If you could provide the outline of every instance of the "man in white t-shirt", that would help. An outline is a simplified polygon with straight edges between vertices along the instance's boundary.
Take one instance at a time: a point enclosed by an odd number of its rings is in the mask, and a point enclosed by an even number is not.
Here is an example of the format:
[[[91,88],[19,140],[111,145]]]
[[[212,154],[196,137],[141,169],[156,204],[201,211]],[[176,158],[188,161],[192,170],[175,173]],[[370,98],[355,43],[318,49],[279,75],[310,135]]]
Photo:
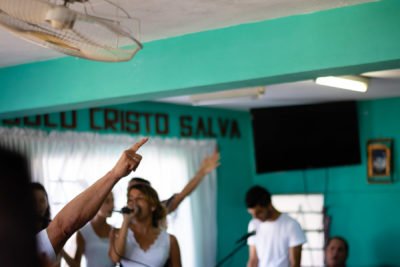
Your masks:
[[[254,236],[248,239],[249,251],[249,259],[246,267],[300,267],[301,255],[302,244],[306,243],[306,238],[298,222],[286,214],[281,213],[275,209],[271,202],[271,194],[264,188],[260,186],[254,186],[248,190],[246,197],[246,203],[248,211],[254,218],[249,222],[248,229],[249,232],[255,231],[257,233]]]

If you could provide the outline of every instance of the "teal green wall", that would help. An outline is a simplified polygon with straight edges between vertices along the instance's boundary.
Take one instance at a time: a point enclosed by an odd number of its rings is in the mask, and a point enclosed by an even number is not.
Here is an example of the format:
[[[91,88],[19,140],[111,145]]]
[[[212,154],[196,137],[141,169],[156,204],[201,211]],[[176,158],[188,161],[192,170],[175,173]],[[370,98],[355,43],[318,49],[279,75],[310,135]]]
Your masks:
[[[254,175],[254,183],[266,186],[271,192],[280,194],[293,193],[324,193],[328,214],[332,216],[331,235],[341,235],[347,238],[350,244],[349,266],[400,266],[400,256],[398,245],[400,238],[400,215],[398,207],[400,200],[400,185],[399,181],[400,169],[400,145],[400,98],[358,102],[362,164],[351,166],[299,171],[293,171],[259,175]],[[394,138],[394,184],[367,184],[366,149],[366,140],[375,138]]]
[[[243,203],[243,197],[247,189],[253,184],[260,184],[266,186],[273,193],[277,194],[300,193],[324,193],[328,212],[332,217],[331,235],[344,235],[349,241],[351,248],[349,266],[397,266],[400,262],[400,255],[397,251],[397,241],[400,237],[400,216],[397,211],[398,203],[400,203],[399,164],[400,147],[396,144],[400,141],[400,98],[380,100],[358,102],[362,164],[351,166],[299,171],[293,171],[259,175],[255,174],[251,125],[249,113],[214,109],[164,104],[150,102],[121,105],[112,107],[119,110],[155,113],[165,113],[169,115],[171,128],[168,137],[180,137],[178,118],[184,115],[188,115],[194,118],[211,118],[213,122],[214,132],[217,132],[216,120],[220,118],[237,121],[240,129],[241,139],[218,136],[217,141],[221,151],[221,166],[218,171],[218,258],[221,258],[234,248],[234,241],[246,231],[249,218]],[[367,140],[374,138],[394,138],[394,183],[385,185],[379,184],[368,184],[366,180],[366,151],[365,147]],[[88,110],[79,110],[78,115],[78,131],[90,131]],[[247,258],[247,248],[243,248],[230,262],[228,266],[244,266]],[[140,134],[154,136],[154,131],[147,133],[144,129],[144,121],[141,120],[142,130]],[[51,114],[50,119],[56,122],[58,114]]]
[[[308,14],[242,25],[146,43],[144,49],[130,62],[115,64],[98,63],[68,57],[60,59],[0,69],[0,119],[18,116],[145,100],[172,95],[185,94],[302,80],[322,75],[356,74],[371,70],[398,68],[400,64],[400,15],[400,0],[384,0],[370,3]],[[218,138],[222,156],[222,165],[218,172],[218,254],[220,258],[232,249],[233,241],[244,232],[249,218],[243,204],[243,194],[252,183],[262,183],[275,193],[325,192],[329,213],[333,216],[332,234],[341,234],[349,238],[351,247],[350,266],[374,266],[385,263],[396,264],[400,262],[394,251],[399,231],[400,217],[391,213],[399,202],[399,182],[389,185],[370,185],[366,184],[365,143],[368,138],[391,137],[395,139],[395,158],[399,153],[396,140],[400,125],[396,119],[399,113],[400,99],[363,102],[359,104],[363,165],[305,171],[296,171],[262,175],[255,175],[250,119],[247,113],[149,103],[128,104],[117,107],[122,108],[164,112],[170,114],[171,120],[183,114],[216,118],[220,116],[235,117],[239,121],[242,139]],[[247,252],[245,248],[230,262],[230,266],[244,266]],[[88,131],[88,113],[83,110],[79,112],[80,131]],[[178,136],[178,128],[172,128],[169,136]],[[395,178],[398,179],[399,170],[395,169]]]
[[[217,205],[218,217],[218,259],[228,253],[233,247],[234,241],[242,235],[246,230],[248,220],[244,212],[243,196],[252,183],[252,168],[251,131],[250,116],[248,112],[228,111],[220,109],[214,109],[198,107],[192,107],[151,102],[144,102],[107,107],[123,111],[133,111],[141,113],[163,113],[168,114],[170,121],[170,133],[164,137],[180,137],[180,130],[178,118],[181,116],[192,116],[194,122],[199,118],[207,119],[211,117],[212,121],[213,132],[218,135],[217,140],[221,155],[221,166],[217,169],[218,179]],[[230,138],[230,135],[223,137],[219,134],[217,122],[218,118],[237,121],[241,136],[240,138]],[[77,131],[90,131],[89,112],[86,108],[77,112],[78,124]],[[149,134],[145,129],[145,122],[143,118],[141,120],[141,135],[147,135],[154,136],[154,120],[150,117],[151,130]],[[59,113],[50,114],[49,122],[54,123],[59,125]],[[45,130],[63,130],[59,127],[51,128],[42,126],[37,127],[30,127]],[[112,131],[97,131],[101,133],[122,133],[119,131]],[[241,261],[239,257],[235,258],[238,262],[243,262],[243,253]],[[41,116],[41,124],[43,125],[45,117]],[[34,121],[36,117],[29,117],[29,121]],[[98,120],[98,125],[100,125],[102,120]],[[198,138],[205,138],[203,134]],[[70,117],[70,111],[66,114]],[[0,119],[0,125],[3,123]],[[243,266],[242,263],[237,266]]]
[[[196,33],[145,43],[144,47],[132,61],[114,64],[89,61],[70,57],[5,68],[0,68],[0,118],[12,117],[47,112],[114,104],[128,103],[174,95],[179,95],[303,80],[325,75],[357,74],[369,71],[396,68],[400,67],[400,33],[398,29],[400,24],[400,0],[384,0],[318,12],[234,26],[226,28]]]

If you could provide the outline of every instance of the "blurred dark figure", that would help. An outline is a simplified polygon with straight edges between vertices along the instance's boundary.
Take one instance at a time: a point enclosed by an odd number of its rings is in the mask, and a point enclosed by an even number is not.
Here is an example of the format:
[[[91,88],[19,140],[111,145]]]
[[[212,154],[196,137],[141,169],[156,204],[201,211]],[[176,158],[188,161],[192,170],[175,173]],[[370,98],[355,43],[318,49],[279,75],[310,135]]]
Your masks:
[[[35,234],[36,234],[34,221],[35,219],[33,195],[30,189],[30,177],[26,160],[20,155],[16,153],[8,151],[0,147],[0,168],[1,172],[0,177],[1,181],[0,192],[0,265],[10,267],[40,267],[36,246]]]
[[[47,191],[45,189],[43,185],[37,182],[32,182],[30,185],[31,190],[34,197],[35,208],[36,214],[35,219],[36,233],[37,233],[46,228],[47,228],[51,220],[51,215],[50,208]]]

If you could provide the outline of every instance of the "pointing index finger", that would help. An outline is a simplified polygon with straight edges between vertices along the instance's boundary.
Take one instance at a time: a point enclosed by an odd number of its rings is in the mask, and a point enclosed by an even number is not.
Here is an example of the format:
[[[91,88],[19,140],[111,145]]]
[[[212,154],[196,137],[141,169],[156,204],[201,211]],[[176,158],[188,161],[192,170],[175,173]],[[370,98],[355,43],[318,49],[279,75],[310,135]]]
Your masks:
[[[147,137],[145,138],[143,138],[139,141],[134,144],[131,148],[131,150],[133,150],[135,152],[140,149],[141,146],[147,142],[149,138]]]

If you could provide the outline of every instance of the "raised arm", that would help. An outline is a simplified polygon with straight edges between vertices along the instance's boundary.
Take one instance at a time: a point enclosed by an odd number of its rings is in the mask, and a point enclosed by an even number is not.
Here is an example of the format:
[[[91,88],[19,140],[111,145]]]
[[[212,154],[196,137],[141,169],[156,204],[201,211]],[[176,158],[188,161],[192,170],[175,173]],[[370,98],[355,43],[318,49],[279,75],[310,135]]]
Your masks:
[[[135,152],[144,144],[146,143],[148,139],[144,138],[127,150],[125,150],[114,167],[104,176],[68,203],[57,215],[47,228],[47,232],[49,239],[56,254],[58,254],[66,242],[71,236],[75,232],[86,224],[89,220],[93,218],[109,193],[113,187],[120,179],[136,169],[141,161],[141,156]]]
[[[206,157],[203,160],[200,167],[194,176],[183,189],[180,193],[176,194],[168,204],[167,208],[167,212],[170,213],[174,211],[180,204],[184,199],[186,197],[192,193],[197,187],[205,176],[211,172],[215,169],[220,165],[220,155],[218,151],[215,151],[213,154]]]

